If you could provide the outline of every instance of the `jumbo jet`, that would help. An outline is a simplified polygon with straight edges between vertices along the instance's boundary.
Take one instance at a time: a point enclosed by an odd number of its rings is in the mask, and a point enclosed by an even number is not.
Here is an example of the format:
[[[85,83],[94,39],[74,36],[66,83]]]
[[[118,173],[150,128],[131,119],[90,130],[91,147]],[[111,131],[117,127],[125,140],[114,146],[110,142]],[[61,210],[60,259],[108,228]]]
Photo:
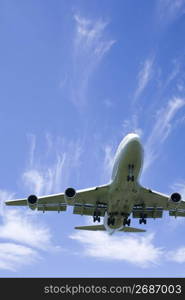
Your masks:
[[[122,140],[115,154],[111,179],[108,184],[86,189],[82,189],[77,191],[72,187],[68,187],[64,193],[54,194],[38,197],[35,195],[31,195],[26,199],[13,200],[5,201],[6,205],[15,206],[27,206],[33,210],[44,211],[42,212],[53,211],[64,212],[68,206],[73,206],[73,213],[93,217],[93,221],[100,223],[103,216],[103,224],[92,225],[75,227],[75,229],[96,231],[97,230],[105,231],[106,230],[113,234],[115,231],[132,232],[144,232],[144,229],[130,227],[131,222],[131,218],[139,218],[139,224],[146,224],[148,218],[162,218],[164,211],[168,211],[170,216],[179,217],[185,216],[185,203],[182,199],[181,195],[177,192],[173,193],[169,196],[144,187],[140,184],[139,179],[143,164],[144,152],[139,136],[134,133],[130,133]]]

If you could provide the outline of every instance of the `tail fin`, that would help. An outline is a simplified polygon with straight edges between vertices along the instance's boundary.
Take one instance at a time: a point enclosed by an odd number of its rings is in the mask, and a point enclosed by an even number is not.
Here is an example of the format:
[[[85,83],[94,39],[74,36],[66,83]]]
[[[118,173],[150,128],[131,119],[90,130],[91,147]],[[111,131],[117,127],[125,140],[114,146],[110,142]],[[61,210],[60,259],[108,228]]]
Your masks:
[[[81,226],[75,227],[75,229],[82,230],[97,231],[106,231],[105,227],[103,226],[105,225],[94,225],[90,226]],[[124,227],[120,230],[118,231],[125,232],[146,232],[146,230],[130,227]]]

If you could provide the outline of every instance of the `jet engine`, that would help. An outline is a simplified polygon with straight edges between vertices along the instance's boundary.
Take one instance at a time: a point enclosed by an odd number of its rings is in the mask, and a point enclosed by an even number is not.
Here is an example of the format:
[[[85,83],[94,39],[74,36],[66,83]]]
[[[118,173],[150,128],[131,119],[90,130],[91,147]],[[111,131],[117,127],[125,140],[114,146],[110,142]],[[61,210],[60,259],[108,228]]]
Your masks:
[[[76,190],[74,188],[70,187],[66,189],[64,195],[66,202],[70,200],[73,200],[74,199],[76,194]]]
[[[170,200],[172,202],[177,204],[181,202],[181,198],[182,198],[180,194],[178,193],[173,193],[170,197],[169,201]]]
[[[32,208],[30,209],[35,210],[37,206],[38,199],[36,195],[31,195],[27,198],[27,201],[29,208]]]

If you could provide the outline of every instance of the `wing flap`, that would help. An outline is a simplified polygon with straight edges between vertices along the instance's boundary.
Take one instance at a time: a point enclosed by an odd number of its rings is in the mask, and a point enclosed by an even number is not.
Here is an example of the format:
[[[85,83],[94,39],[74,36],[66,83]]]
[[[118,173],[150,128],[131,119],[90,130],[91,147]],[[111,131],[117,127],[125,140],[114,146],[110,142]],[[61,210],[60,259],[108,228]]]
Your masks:
[[[48,204],[44,205],[40,204],[42,205],[39,204],[37,207],[38,212],[39,211],[44,211],[42,212],[49,211],[58,211],[58,212],[62,211],[66,211],[67,209],[67,205],[65,204],[60,203],[58,204]]]
[[[105,214],[105,210],[106,212],[107,205],[97,205],[81,204],[74,204],[73,214],[74,212],[74,214],[87,215],[92,216],[94,213],[96,209],[99,212],[99,216],[104,216]]]
[[[132,212],[133,216],[133,218],[143,218],[141,217],[150,218],[162,218],[163,212],[163,208],[159,207],[145,207],[147,208],[134,207]]]
[[[170,216],[179,217],[185,217],[185,210],[178,209],[180,210],[176,209],[174,210],[170,210],[169,213]]]

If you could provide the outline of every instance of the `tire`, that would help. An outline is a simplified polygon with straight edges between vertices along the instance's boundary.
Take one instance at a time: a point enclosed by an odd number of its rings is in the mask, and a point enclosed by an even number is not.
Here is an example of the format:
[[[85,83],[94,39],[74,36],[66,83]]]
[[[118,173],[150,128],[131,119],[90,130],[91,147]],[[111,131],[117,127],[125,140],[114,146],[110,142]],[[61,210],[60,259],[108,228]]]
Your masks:
[[[114,217],[111,222],[111,223],[114,227],[115,221]]]

